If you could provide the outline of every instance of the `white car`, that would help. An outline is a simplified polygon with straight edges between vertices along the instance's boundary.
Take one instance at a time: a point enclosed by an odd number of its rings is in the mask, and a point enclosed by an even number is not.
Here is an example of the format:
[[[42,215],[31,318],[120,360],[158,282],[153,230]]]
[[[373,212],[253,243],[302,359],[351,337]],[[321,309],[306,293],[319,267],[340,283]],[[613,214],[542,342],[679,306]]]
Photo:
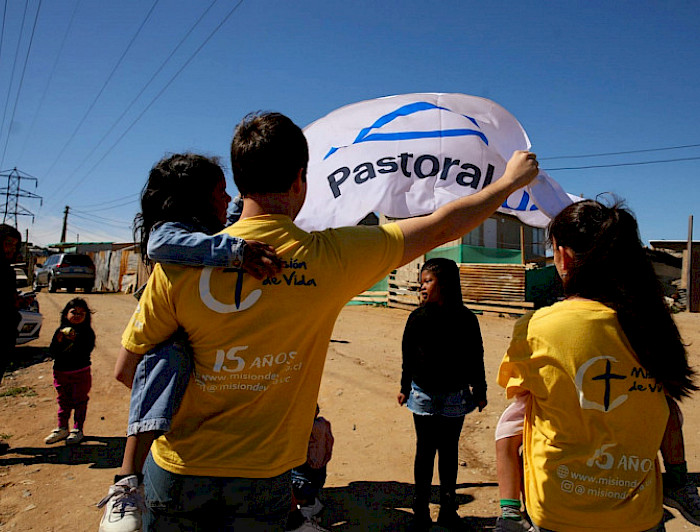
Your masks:
[[[16,341],[16,345],[22,345],[38,338],[39,336],[43,320],[43,317],[39,311],[38,301],[36,301],[35,294],[31,293],[21,294],[25,301],[25,308],[20,310],[21,320],[18,326],[18,335]]]
[[[33,312],[25,310],[20,310],[21,320],[18,326],[18,335],[16,341],[16,345],[19,345],[27,343],[38,338],[43,320],[43,316],[38,312]]]

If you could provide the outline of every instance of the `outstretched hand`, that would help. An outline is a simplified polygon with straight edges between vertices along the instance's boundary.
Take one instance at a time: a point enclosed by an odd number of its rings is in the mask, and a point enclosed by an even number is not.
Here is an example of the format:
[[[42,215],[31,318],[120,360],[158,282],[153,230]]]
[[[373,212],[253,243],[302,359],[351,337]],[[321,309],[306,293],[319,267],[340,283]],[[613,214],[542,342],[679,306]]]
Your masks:
[[[530,183],[539,173],[539,167],[536,154],[525,150],[516,150],[513,154],[507,164],[503,177],[512,181],[516,188],[520,188]]]
[[[246,245],[244,251],[242,268],[249,274],[259,280],[269,277],[273,277],[281,271],[282,266],[282,262],[277,255],[274,247],[256,240],[246,240]]]

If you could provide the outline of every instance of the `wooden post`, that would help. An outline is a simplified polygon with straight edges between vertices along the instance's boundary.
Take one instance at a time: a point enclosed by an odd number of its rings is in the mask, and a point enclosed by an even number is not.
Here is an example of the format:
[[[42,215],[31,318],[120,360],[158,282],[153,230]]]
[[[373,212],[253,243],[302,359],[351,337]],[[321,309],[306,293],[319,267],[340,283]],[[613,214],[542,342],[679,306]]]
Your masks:
[[[524,230],[524,226],[521,222],[520,227],[520,242],[521,260],[521,264],[525,264],[525,255]]]

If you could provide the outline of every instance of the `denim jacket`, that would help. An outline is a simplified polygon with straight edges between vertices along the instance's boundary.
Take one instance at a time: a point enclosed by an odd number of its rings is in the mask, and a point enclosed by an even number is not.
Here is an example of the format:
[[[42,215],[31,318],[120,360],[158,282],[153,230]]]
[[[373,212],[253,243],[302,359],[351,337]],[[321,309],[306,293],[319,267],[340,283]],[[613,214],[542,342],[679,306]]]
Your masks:
[[[241,268],[245,246],[245,240],[222,233],[210,235],[203,232],[196,226],[178,222],[165,222],[153,228],[149,236],[147,247],[147,254],[152,261],[167,264],[173,264],[193,266],[206,266],[236,268]]]

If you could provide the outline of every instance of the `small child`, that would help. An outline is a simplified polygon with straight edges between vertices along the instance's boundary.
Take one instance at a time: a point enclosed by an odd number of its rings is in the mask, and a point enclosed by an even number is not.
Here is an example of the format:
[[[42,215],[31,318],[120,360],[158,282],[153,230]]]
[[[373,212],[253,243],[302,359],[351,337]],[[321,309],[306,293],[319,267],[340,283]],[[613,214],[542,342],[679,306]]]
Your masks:
[[[306,463],[292,470],[292,484],[294,497],[304,518],[308,519],[316,515],[322,510],[323,506],[318,497],[326,479],[326,466],[332,456],[332,450],[334,442],[330,422],[319,415],[320,410],[317,404],[315,417],[310,437]]]
[[[91,353],[95,345],[95,335],[91,326],[91,312],[85,300],[81,298],[74,298],[67,303],[62,312],[60,324],[54,334],[49,351],[54,360],[54,386],[57,392],[58,412],[58,426],[44,440],[47,445],[65,440],[67,445],[79,444],[84,438],[83,430],[91,386]],[[69,430],[69,421],[72,410],[74,414],[74,428]]]

